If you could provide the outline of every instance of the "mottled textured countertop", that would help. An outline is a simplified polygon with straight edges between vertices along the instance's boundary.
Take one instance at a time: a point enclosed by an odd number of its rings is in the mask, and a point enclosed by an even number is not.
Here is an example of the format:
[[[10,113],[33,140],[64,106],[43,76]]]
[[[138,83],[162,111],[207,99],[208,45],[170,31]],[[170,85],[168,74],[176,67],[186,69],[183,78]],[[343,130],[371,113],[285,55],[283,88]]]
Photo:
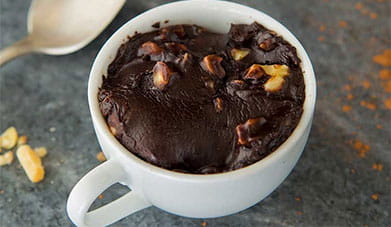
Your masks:
[[[391,24],[390,20],[391,0],[366,0],[361,2],[350,0],[289,1],[285,0],[239,1],[263,11],[285,24],[301,41],[312,59],[318,82],[318,99],[312,132],[302,157],[288,178],[265,200],[251,208],[231,216],[204,220],[179,217],[152,207],[129,216],[113,226],[340,226],[391,226],[391,198],[390,194],[391,160],[391,61]],[[0,132],[11,126],[15,126],[21,134],[27,134],[31,146],[47,146],[49,155],[43,160],[46,171],[46,177],[43,182],[36,184],[30,183],[16,160],[9,166],[0,167],[0,226],[71,226],[65,211],[67,197],[71,189],[80,178],[100,162],[94,157],[100,150],[93,129],[87,104],[87,79],[92,62],[101,46],[119,26],[143,11],[167,1],[136,0],[128,2],[114,21],[98,38],[82,50],[67,56],[26,55],[15,60],[0,69]],[[0,2],[0,48],[5,47],[26,34],[26,18],[29,2],[5,0]],[[103,194],[103,198],[96,202],[95,207],[128,192],[124,186],[115,185]]]

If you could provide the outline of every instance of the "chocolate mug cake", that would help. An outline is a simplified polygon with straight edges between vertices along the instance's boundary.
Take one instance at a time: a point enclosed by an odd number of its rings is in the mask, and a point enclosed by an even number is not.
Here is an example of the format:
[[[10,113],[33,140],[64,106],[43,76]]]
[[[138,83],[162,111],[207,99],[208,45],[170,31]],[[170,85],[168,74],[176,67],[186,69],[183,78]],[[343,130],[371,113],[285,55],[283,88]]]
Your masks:
[[[305,98],[303,73],[294,47],[277,34],[255,22],[251,24],[232,24],[228,34],[217,34],[196,25],[179,25],[171,26],[143,34],[136,34],[120,47],[115,58],[108,68],[108,72],[99,91],[98,98],[101,111],[113,134],[123,146],[143,160],[166,169],[182,172],[200,174],[225,172],[244,167],[260,160],[278,148],[290,135],[297,125],[303,111],[303,103]]]

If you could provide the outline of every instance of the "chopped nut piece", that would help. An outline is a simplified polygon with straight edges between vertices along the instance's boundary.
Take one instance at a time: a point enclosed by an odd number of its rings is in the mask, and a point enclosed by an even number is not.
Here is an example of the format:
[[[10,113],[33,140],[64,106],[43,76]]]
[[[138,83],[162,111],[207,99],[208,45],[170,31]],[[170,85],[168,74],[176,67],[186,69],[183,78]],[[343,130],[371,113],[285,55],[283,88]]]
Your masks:
[[[218,97],[213,100],[213,101],[217,112],[221,112],[223,109],[223,103],[221,98],[219,97]]]
[[[116,136],[116,132],[118,132],[115,130],[117,129],[111,126],[109,128],[112,134],[112,135]]]
[[[250,52],[250,50],[248,49],[237,49],[235,48],[231,50],[231,55],[235,61],[239,61],[246,57]]]
[[[284,79],[281,77],[276,76],[271,78],[264,84],[264,86],[265,90],[269,92],[273,92],[277,91],[281,89],[284,82]]]
[[[149,41],[144,43],[143,43],[140,48],[139,47],[138,53],[139,57],[141,55],[143,55],[159,54],[163,51],[162,50],[156,43]]]
[[[45,175],[44,169],[42,165],[41,158],[32,150],[30,146],[26,145],[21,145],[17,150],[16,154],[17,156],[19,161],[31,182],[36,183],[44,179],[44,173]]]
[[[232,85],[243,86],[245,85],[245,82],[241,80],[233,80],[230,82]]]
[[[212,80],[206,80],[205,82],[205,86],[210,89],[214,91],[215,87],[215,82]]]
[[[258,47],[264,51],[270,51],[274,49],[278,45],[277,42],[276,34],[275,33],[270,31],[271,32],[266,32],[260,33],[258,37],[257,38]]]
[[[269,92],[273,92],[277,91],[281,89],[284,82],[284,77],[288,75],[289,73],[289,67],[285,65],[280,65],[277,64],[273,65],[261,65],[261,66],[266,73],[266,74],[271,76],[271,77],[264,85],[265,90]]]
[[[185,71],[187,70],[185,66],[191,62],[192,60],[192,56],[188,53],[186,53],[180,57],[178,61],[178,65],[180,68],[181,69]]]
[[[13,152],[11,151],[8,152],[2,155],[0,155],[0,166],[7,165],[11,164],[14,158]]]
[[[189,49],[184,45],[179,43],[173,42],[166,42],[168,43],[164,43],[165,47],[174,53],[178,53],[182,51],[186,51]]]
[[[18,139],[17,144],[19,146],[27,143],[28,138],[26,137],[28,136],[22,135],[24,136],[20,136]]]
[[[47,154],[47,149],[44,147],[37,147],[39,148],[34,148],[34,152],[40,157],[41,157],[41,158],[46,156]]]
[[[276,46],[276,45],[272,39],[268,39],[266,40],[265,40],[259,44],[259,46],[262,50],[267,51],[269,51],[275,48]]]
[[[1,144],[2,148],[8,149],[12,149],[16,144],[18,139],[18,134],[15,128],[16,127],[9,127],[6,131],[5,130],[1,136],[2,139]]]
[[[253,118],[248,120],[243,124],[239,124],[236,128],[236,133],[238,137],[238,144],[243,145],[245,145],[257,139],[260,132],[262,128],[266,123],[267,122],[265,118],[261,117],[257,118]]]
[[[163,91],[168,84],[171,76],[173,74],[167,65],[163,62],[157,62],[154,67],[153,70],[153,82],[156,88]]]
[[[99,152],[96,156],[97,160],[101,162],[106,161],[106,158],[103,152]]]
[[[273,64],[275,65],[260,65],[266,73],[268,75],[272,76],[276,76],[283,77],[288,75],[289,73],[289,67],[285,65]]]
[[[254,81],[252,82],[256,83],[260,80],[259,79],[266,75],[265,72],[261,66],[262,65],[254,64],[251,67],[246,70],[245,74],[244,79]]]
[[[223,59],[222,57],[215,55],[209,55],[205,56],[200,64],[202,68],[203,69],[209,73],[218,77],[221,79],[225,77],[225,71],[223,67],[222,68],[221,63]]]

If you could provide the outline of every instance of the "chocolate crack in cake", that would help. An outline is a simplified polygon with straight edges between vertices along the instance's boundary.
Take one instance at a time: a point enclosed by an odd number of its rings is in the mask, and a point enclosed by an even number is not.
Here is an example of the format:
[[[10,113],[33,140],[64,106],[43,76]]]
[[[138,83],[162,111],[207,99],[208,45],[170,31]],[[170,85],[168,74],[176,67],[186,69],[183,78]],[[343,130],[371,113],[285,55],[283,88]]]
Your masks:
[[[232,24],[228,34],[217,34],[195,25],[176,25],[143,34],[136,34],[120,47],[115,58],[108,68],[108,72],[99,91],[98,97],[101,111],[112,133],[128,150],[142,159],[157,166],[175,171],[200,174],[224,172],[244,167],[260,160],[278,148],[290,135],[297,125],[303,111],[303,104],[305,97],[303,75],[295,48],[274,32],[255,22],[249,25],[241,24]]]

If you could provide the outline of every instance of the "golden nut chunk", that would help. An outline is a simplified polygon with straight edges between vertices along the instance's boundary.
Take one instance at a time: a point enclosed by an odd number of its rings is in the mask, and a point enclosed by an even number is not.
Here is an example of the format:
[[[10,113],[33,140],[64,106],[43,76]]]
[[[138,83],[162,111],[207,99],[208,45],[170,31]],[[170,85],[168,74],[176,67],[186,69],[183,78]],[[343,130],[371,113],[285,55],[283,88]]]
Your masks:
[[[16,127],[9,127],[6,131],[5,130],[1,136],[1,144],[2,148],[8,149],[12,149],[16,144],[18,139],[18,134],[15,128]]]
[[[28,138],[26,137],[28,136],[22,135],[24,136],[20,136],[18,139],[17,144],[19,146],[27,143]]]
[[[245,145],[259,138],[257,134],[261,133],[263,126],[267,123],[266,119],[262,117],[257,117],[259,118],[252,118],[248,119],[245,123],[237,125],[237,127],[235,128],[238,140],[238,144],[243,145]]]
[[[279,77],[275,76],[276,77],[271,77],[264,85],[265,90],[269,92],[273,92],[277,91],[281,89],[284,82],[284,78],[283,77]]]
[[[274,65],[261,65],[262,69],[266,72],[265,73],[271,76],[271,78],[267,80],[265,84],[264,85],[265,90],[268,92],[275,92],[281,89],[285,81],[284,78],[285,76],[289,75],[289,67],[285,65],[282,65],[276,64]]]
[[[263,69],[261,65],[257,64],[253,64],[251,67],[246,70],[245,75],[243,78],[247,80],[257,80],[266,75],[264,70]]]
[[[25,172],[31,182],[36,183],[42,180],[43,180],[45,172],[44,173],[44,168],[42,165],[41,159],[36,152],[33,151],[29,145],[22,145],[17,149],[16,153],[17,157]]]
[[[212,90],[216,89],[215,88],[215,82],[212,80],[206,80],[204,84],[205,84],[206,87]]]
[[[2,155],[0,155],[0,166],[9,165],[11,164],[14,158],[14,155],[12,151],[8,152]]]
[[[246,57],[250,52],[250,50],[248,49],[237,49],[235,48],[231,50],[231,55],[235,61],[239,61]]]
[[[149,41],[144,43],[143,43],[139,49],[139,54],[144,55],[158,54],[162,52],[162,50],[156,43]]]
[[[222,111],[223,109],[223,102],[221,98],[219,97],[213,100],[215,107],[215,108],[218,113]]]
[[[41,157],[41,158],[46,156],[47,154],[47,149],[44,147],[37,147],[39,148],[34,148],[34,152],[40,157]]]
[[[269,75],[273,77],[275,76],[284,77],[288,75],[289,73],[289,67],[285,65],[273,64],[275,65],[260,65],[267,75]]]
[[[224,78],[226,73],[224,69],[221,64],[221,63],[223,59],[222,57],[215,55],[209,55],[205,56],[200,64],[203,70],[204,70],[211,74],[216,76],[221,79]]]
[[[115,128],[111,126],[110,125],[110,129],[109,127],[111,134],[112,132],[112,135],[116,136],[117,131],[116,128]]]
[[[107,161],[106,160],[106,158],[103,152],[99,152],[96,156],[97,160],[101,162]]]
[[[164,90],[168,84],[171,76],[173,74],[168,66],[163,62],[159,62],[161,61],[157,62],[153,68],[153,80],[154,86],[160,90]]]

